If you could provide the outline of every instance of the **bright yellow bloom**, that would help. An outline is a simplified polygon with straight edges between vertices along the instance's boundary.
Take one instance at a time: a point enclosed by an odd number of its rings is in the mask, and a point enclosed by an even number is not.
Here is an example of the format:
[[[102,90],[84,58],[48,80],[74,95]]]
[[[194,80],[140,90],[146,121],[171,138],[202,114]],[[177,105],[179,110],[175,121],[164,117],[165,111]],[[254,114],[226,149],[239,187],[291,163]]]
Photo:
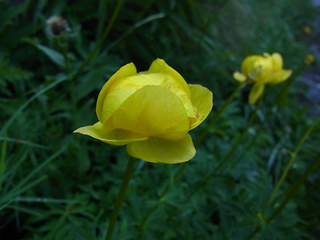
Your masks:
[[[271,55],[266,53],[263,55],[253,55],[246,57],[241,66],[242,73],[236,71],[233,75],[234,79],[240,82],[249,81],[253,81],[254,85],[251,90],[249,96],[249,104],[255,104],[258,99],[262,94],[264,90],[264,85],[268,83],[273,84],[277,84],[282,82],[289,78],[293,71],[283,69],[283,61],[282,56],[278,53],[274,53]]]
[[[307,54],[304,61],[305,64],[308,65],[312,64],[315,60],[314,56],[311,54]]]
[[[158,163],[178,163],[190,160],[196,153],[191,137],[188,132],[199,125],[208,115],[212,108],[212,93],[206,88],[199,85],[188,85],[180,74],[166,64],[164,60],[160,59],[156,59],[152,64],[148,71],[138,73],[134,64],[130,63],[119,69],[105,84],[99,94],[96,106],[96,113],[99,121],[93,125],[79,128],[74,132],[88,135],[101,141],[114,145],[127,145],[127,151],[130,156],[147,161]]]
[[[312,34],[312,29],[308,26],[304,26],[304,32],[308,34]]]

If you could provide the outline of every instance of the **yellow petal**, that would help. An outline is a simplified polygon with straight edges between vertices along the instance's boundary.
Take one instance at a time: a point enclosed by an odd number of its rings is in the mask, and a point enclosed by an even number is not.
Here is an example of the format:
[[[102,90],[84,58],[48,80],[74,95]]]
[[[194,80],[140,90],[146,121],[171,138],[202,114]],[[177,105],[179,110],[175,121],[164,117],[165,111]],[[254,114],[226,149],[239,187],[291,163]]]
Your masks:
[[[148,71],[150,73],[166,73],[172,76],[172,77],[180,86],[187,95],[189,98],[190,96],[190,92],[187,84],[183,77],[175,70],[168,65],[167,65],[165,61],[161,59],[158,59],[154,60],[150,67]]]
[[[187,133],[182,139],[174,141],[152,137],[145,141],[129,143],[127,146],[127,150],[128,154],[134,157],[145,161],[157,163],[164,163],[171,164],[184,162],[190,160],[194,156],[196,152],[192,142],[191,136]]]
[[[242,82],[246,81],[247,77],[243,74],[239,72],[234,72],[233,77],[234,79],[240,82]]]
[[[278,71],[273,73],[266,77],[264,80],[265,83],[276,84],[278,84],[288,79],[292,73],[292,71],[290,70],[280,70]]]
[[[189,119],[185,108],[180,98],[169,90],[160,86],[155,86],[149,85],[138,90],[127,99],[114,113],[107,124],[115,128],[123,129],[146,136],[154,136],[167,139],[175,140],[184,136],[189,131]]]
[[[186,92],[183,86],[187,84],[180,75],[167,65],[165,63],[163,60],[158,59],[153,63],[152,68],[154,72],[141,72],[136,75],[136,70],[132,71],[133,74],[128,76],[123,76],[117,79],[105,88],[108,90],[102,90],[101,97],[98,102],[100,103],[99,110],[102,105],[101,114],[101,118],[99,119],[102,123],[106,123],[109,118],[117,108],[119,108],[124,101],[136,91],[141,88],[147,85],[158,85],[168,89],[179,97],[184,105],[187,111],[189,117],[195,117],[195,115],[192,104],[190,98],[190,92],[188,88]],[[163,70],[163,72],[156,72],[157,71],[154,69]]]
[[[205,119],[209,114],[212,108],[213,104],[213,96],[211,91],[206,88],[201,86],[202,85],[195,85],[189,84],[189,86],[191,94],[191,100],[195,110],[196,114],[196,120],[195,118],[192,122],[191,129],[197,127],[200,123],[204,121]]]
[[[242,73],[246,76],[248,76],[254,66],[254,64],[257,60],[262,59],[263,59],[263,57],[256,55],[253,55],[246,57],[242,63],[241,67]]]
[[[267,56],[258,60],[254,63],[254,67],[251,73],[249,73],[253,76],[252,79],[258,78],[256,79],[259,81],[264,81],[265,77],[269,76],[272,73],[273,69],[273,64],[271,56],[269,56],[271,55]]]
[[[129,63],[119,69],[104,85],[98,96],[96,107],[96,113],[98,118],[100,122],[105,122],[108,117],[112,113],[113,108],[111,108],[112,110],[106,111],[106,109],[104,109],[105,99],[110,89],[115,82],[120,79],[135,75],[137,74],[137,71],[135,66],[133,63]]]
[[[101,122],[98,122],[93,125],[82,127],[74,131],[74,133],[78,133],[90,136],[101,141],[114,145],[124,145],[131,142],[147,140],[149,138],[129,131],[118,129],[111,130],[111,131],[104,128]]]
[[[249,94],[249,104],[253,105],[254,104],[255,104],[258,99],[262,94],[264,90],[264,84],[258,83],[256,83],[252,88]]]
[[[272,55],[273,69],[274,71],[279,70],[283,68],[283,61],[282,56],[278,53],[273,53]]]
[[[305,64],[308,65],[312,64],[315,60],[314,56],[311,54],[307,54],[304,61]]]

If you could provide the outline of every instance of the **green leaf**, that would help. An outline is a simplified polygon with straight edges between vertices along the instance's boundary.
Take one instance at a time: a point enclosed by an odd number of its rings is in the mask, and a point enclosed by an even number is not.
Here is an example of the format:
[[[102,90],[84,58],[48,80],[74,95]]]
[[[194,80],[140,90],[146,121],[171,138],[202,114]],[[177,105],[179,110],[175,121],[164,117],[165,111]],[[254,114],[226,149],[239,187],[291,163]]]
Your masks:
[[[45,54],[48,57],[57,65],[63,68],[65,67],[65,64],[63,55],[56,51],[50,48],[40,44],[36,44],[35,47]]]

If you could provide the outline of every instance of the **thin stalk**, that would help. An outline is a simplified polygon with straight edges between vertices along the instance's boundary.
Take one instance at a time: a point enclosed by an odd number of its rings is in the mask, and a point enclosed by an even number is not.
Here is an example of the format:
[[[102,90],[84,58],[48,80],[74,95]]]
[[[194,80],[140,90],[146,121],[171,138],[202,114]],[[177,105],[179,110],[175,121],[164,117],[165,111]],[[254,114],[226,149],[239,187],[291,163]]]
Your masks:
[[[282,203],[271,216],[271,217],[267,219],[264,223],[264,224],[268,224],[275,220],[288,203],[295,195],[299,189],[313,171],[320,166],[320,154],[319,152],[315,159],[302,176],[290,186],[286,192],[287,194],[285,199]],[[297,149],[301,147],[301,144],[310,133],[317,123],[319,123],[320,117],[307,129],[307,130],[299,142],[296,148]],[[261,226],[258,225],[254,231],[247,239],[250,240],[258,233],[260,232]],[[304,139],[303,141],[301,140]]]
[[[157,205],[153,206],[155,207],[150,208],[144,217],[140,225],[139,226],[139,231],[142,231],[144,227],[144,226],[151,215],[155,210],[157,207]],[[172,179],[171,182],[175,182],[180,176],[184,170],[187,165],[186,161],[185,163],[182,164],[177,172]],[[166,194],[169,190],[169,183],[158,198],[158,202],[161,202],[161,200]]]
[[[266,124],[269,119],[270,119],[273,107],[278,104],[285,94],[290,86],[294,81],[301,73],[305,68],[307,66],[303,61],[302,63],[295,73],[284,83],[283,84],[283,85],[280,92],[277,95],[271,105],[270,104],[266,112],[264,119],[260,125],[255,135],[251,139],[250,144],[248,144],[248,146],[245,151],[250,151],[248,150],[255,146],[254,145],[253,143],[256,141],[257,136],[259,136],[263,129],[265,129]]]
[[[206,126],[206,127],[202,132],[197,140],[195,144],[195,148],[198,148],[200,144],[201,144],[205,137],[208,133],[211,127],[216,121],[220,115],[224,112],[227,107],[237,94],[239,91],[247,85],[247,83],[242,83],[244,84],[239,85],[230,95],[219,110],[217,112],[211,119]],[[156,205],[152,208],[150,208],[144,217],[140,225],[139,226],[139,230],[142,231],[146,222],[157,207],[157,205]],[[171,182],[175,182],[180,176],[183,172],[187,165],[187,163],[183,163],[171,181]],[[158,199],[158,203],[169,190],[169,183],[161,194]]]
[[[112,236],[113,231],[116,223],[117,218],[123,202],[127,188],[129,182],[133,171],[135,162],[135,158],[131,157],[130,157],[126,170],[120,189],[118,195],[115,205],[110,218],[110,222],[108,228],[107,234],[105,240],[110,240]]]
[[[202,180],[197,186],[188,196],[184,201],[185,202],[186,202],[197,192],[213,177],[218,170],[225,165],[235,152],[241,144],[245,136],[253,122],[261,105],[262,99],[261,97],[259,101],[259,102],[255,109],[252,113],[249,119],[245,128],[237,140],[233,147],[218,165],[212,170],[208,176],[202,179]]]
[[[315,159],[305,172],[303,176],[301,176],[294,184],[293,182],[291,190],[288,194],[286,198],[283,202],[277,209],[270,218],[266,220],[266,224],[267,224],[273,221],[281,212],[287,204],[294,196],[297,192],[301,186],[306,180],[309,175],[317,168],[320,166],[320,152],[316,157]]]
[[[0,193],[2,189],[3,176],[4,171],[5,173],[6,165],[7,149],[7,143],[5,140],[2,145],[2,149],[0,159]]]
[[[320,122],[320,117],[316,119],[316,120],[308,129],[299,141],[297,146],[294,151],[291,155],[291,157],[284,171],[281,176],[279,181],[273,191],[269,199],[268,204],[271,204],[280,187],[287,175],[295,159],[297,154],[300,149],[301,145],[302,145],[313,130],[316,125]]]
[[[0,131],[0,136],[4,136],[6,132],[7,129],[19,115],[30,103],[41,95],[67,79],[68,78],[64,76],[59,78],[58,79],[42,89],[37,91],[34,95],[27,100],[26,100],[24,104],[21,105],[9,119],[2,127],[2,128]]]
[[[236,88],[227,99],[222,106],[218,111],[211,119],[208,123],[205,128],[200,135],[196,142],[195,147],[197,148],[202,142],[208,133],[211,127],[222,113],[224,112],[226,108],[234,98],[239,91],[247,85],[247,83],[243,83]]]
[[[101,38],[98,42],[95,47],[92,51],[87,58],[78,69],[75,75],[76,75],[81,72],[83,68],[91,62],[96,56],[98,54],[101,47],[107,37],[117,18],[122,4],[122,0],[118,0],[117,3],[116,7],[110,20]]]
[[[302,63],[300,66],[288,80],[286,81],[281,90],[277,95],[275,99],[272,104],[268,107],[267,113],[265,119],[262,124],[263,127],[269,118],[273,108],[276,104],[280,102],[281,98],[284,96],[288,89],[297,77],[300,75],[307,65],[303,62]]]
[[[101,0],[100,11],[100,15],[99,19],[97,35],[97,39],[100,39],[102,32],[104,23],[106,18],[107,4],[107,0]]]

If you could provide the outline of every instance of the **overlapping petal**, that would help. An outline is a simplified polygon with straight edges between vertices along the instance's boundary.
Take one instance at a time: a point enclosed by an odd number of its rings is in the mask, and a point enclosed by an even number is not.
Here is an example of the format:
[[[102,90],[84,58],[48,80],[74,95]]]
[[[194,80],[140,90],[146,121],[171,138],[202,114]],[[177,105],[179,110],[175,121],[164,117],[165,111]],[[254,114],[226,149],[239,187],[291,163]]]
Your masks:
[[[133,131],[141,135],[154,136],[173,140],[182,138],[189,130],[189,121],[187,113],[181,100],[173,93],[167,89],[160,86],[147,85],[137,91],[128,98],[114,113],[108,122],[108,125],[118,129],[124,129],[129,131]]]
[[[210,92],[207,88],[200,86],[202,85],[197,85],[189,84],[189,86],[191,94],[191,100],[194,107],[194,110],[196,114],[196,118],[192,121],[190,130],[196,127],[204,121],[205,119],[209,114],[212,108],[213,104],[213,96],[211,90]]]
[[[127,64],[114,74],[104,86],[99,94],[97,102],[96,111],[99,122],[93,125],[80,128],[75,131],[75,133],[81,133],[113,145],[127,145],[127,151],[132,156],[146,161],[162,163],[177,163],[190,160],[195,155],[195,150],[190,136],[188,132],[200,124],[209,114],[213,105],[212,100],[212,94],[208,89],[198,85],[188,85],[181,75],[169,66],[161,59],[156,59],[152,64],[148,71],[138,73],[133,63]]]
[[[171,75],[174,80],[180,85],[181,89],[185,92],[188,97],[190,97],[190,92],[187,84],[183,77],[175,70],[168,65],[164,60],[160,59],[156,59],[151,65],[148,71],[150,73],[165,73]]]
[[[171,164],[184,162],[190,160],[194,156],[196,152],[190,135],[186,134],[182,139],[174,141],[159,138],[151,137],[146,141],[134,142],[127,144],[127,150],[128,154],[136,158],[141,159],[145,161],[157,163],[162,163]]]
[[[235,80],[240,82],[249,81],[255,83],[249,94],[249,103],[254,104],[264,91],[264,84],[277,84],[282,82],[288,79],[292,73],[292,71],[283,69],[283,61],[282,56],[278,53],[274,53],[271,55],[267,53],[262,54],[264,55],[253,55],[246,57],[242,63],[241,67],[242,73],[238,72],[234,72],[233,76]]]
[[[105,99],[111,88],[113,84],[117,82],[117,80],[129,77],[137,74],[137,71],[135,66],[133,63],[129,63],[119,69],[106,83],[103,87],[99,94],[97,101],[96,108],[96,113],[99,121],[104,122],[105,122],[116,108],[117,106],[116,101],[110,104],[104,104],[106,103]]]
[[[271,76],[266,77],[265,81],[268,83],[273,84],[278,84],[286,80],[291,76],[292,72],[291,70],[280,70],[272,74],[269,75]]]
[[[271,57],[272,58],[273,68],[274,71],[281,70],[283,67],[283,61],[282,56],[278,53],[273,53]]]
[[[151,65],[148,71],[148,74],[160,74],[162,75],[162,79],[161,86],[167,88],[171,91],[175,93],[180,98],[186,109],[189,117],[195,117],[192,104],[190,100],[191,93],[190,92],[188,85],[182,76],[175,70],[168,65],[167,65],[165,61],[161,59],[156,59]]]
[[[262,58],[261,56],[257,55],[253,55],[246,57],[242,63],[241,68],[242,72],[245,76],[249,76],[249,74],[254,66],[254,63],[258,60]]]
[[[148,136],[144,136],[140,134],[135,133],[125,130],[121,129],[117,129],[109,130],[105,128],[101,122],[98,122],[93,125],[82,127],[74,131],[74,133],[79,133],[90,136],[101,141],[114,145],[124,145],[130,143],[130,142],[143,141],[148,139]]]

